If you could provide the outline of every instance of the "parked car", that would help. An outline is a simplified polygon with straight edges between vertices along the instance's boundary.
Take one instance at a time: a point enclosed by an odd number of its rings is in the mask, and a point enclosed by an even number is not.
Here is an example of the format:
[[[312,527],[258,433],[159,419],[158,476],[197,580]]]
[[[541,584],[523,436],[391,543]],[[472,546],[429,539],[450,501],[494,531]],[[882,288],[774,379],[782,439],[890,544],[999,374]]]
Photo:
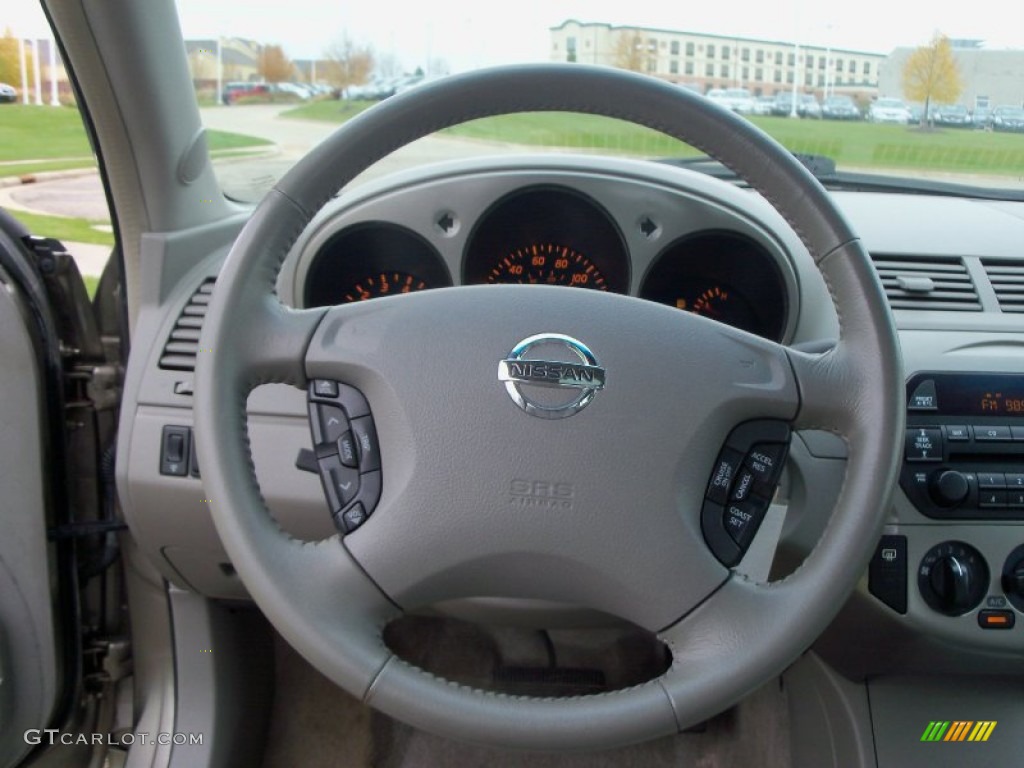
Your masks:
[[[271,91],[271,86],[266,83],[240,82],[230,82],[225,84],[222,94],[222,100],[225,105],[229,105],[237,103],[240,99],[252,99],[269,98]]]
[[[902,99],[885,97],[875,100],[868,109],[868,121],[877,123],[909,124],[914,120],[910,110]]]
[[[0,82],[0,103],[14,103],[17,99],[17,92],[15,88],[8,84]]]
[[[302,84],[289,82],[279,82],[271,84],[270,89],[271,93],[279,93],[294,97],[303,101],[311,99],[312,93],[309,88]]]
[[[857,120],[861,119],[861,114],[856,104],[851,97],[844,95],[835,95],[826,98],[822,104],[822,117],[826,119],[835,120]]]
[[[976,106],[971,115],[973,127],[977,130],[987,129],[990,128],[991,108],[986,106]]]
[[[994,131],[1003,132],[1024,132],[1024,108],[1004,105],[998,106],[991,112],[990,125]]]
[[[932,122],[936,125],[940,126],[961,127],[970,127],[972,124],[972,119],[966,107],[962,105],[941,105],[936,107],[932,114]]]
[[[764,116],[773,114],[773,109],[775,102],[775,98],[771,96],[760,96],[755,99],[753,107],[753,114]]]
[[[708,99],[731,111],[743,114],[751,114],[754,109],[754,100],[749,90],[744,88],[712,88],[706,95]]]
[[[798,104],[798,115],[802,118],[817,119],[821,119],[822,115],[822,108],[816,97],[810,94],[801,94]]]
[[[772,110],[772,114],[776,116],[789,116],[793,113],[794,97],[793,92],[788,90],[779,92],[775,95]]]

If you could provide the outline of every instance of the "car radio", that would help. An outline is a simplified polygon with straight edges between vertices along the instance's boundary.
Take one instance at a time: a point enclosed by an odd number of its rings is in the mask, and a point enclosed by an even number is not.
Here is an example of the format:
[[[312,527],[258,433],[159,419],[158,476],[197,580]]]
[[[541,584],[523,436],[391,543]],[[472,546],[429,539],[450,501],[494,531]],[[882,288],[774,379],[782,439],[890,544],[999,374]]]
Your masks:
[[[909,379],[907,386],[907,422],[904,457],[900,478],[901,487],[918,510],[928,517],[941,519],[980,520],[1024,519],[1024,374],[962,373],[918,373]]]

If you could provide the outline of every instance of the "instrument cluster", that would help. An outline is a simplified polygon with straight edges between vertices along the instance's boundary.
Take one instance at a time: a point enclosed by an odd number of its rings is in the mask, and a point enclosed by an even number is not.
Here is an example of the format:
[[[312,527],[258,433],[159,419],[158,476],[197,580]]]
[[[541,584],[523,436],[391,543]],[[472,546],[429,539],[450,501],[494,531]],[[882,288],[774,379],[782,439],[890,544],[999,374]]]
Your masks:
[[[386,221],[365,221],[347,226],[331,236],[316,250],[304,279],[303,301],[305,306],[326,306],[454,285],[507,284],[540,284],[628,294],[698,314],[775,341],[782,341],[787,325],[790,303],[778,261],[763,244],[744,233],[719,228],[694,231],[666,243],[641,274],[637,274],[624,231],[629,224],[617,219],[593,198],[566,185],[534,185],[505,194],[491,204],[472,223],[458,259],[446,258],[426,234]]]

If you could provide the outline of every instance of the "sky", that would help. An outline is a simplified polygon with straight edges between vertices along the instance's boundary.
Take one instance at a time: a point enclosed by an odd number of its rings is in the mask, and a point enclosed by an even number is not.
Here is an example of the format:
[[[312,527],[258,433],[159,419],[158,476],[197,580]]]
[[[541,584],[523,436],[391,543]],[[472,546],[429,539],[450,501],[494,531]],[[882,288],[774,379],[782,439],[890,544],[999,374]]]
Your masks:
[[[886,53],[896,47],[921,45],[938,30],[954,38],[982,39],[992,48],[1024,48],[1024,0],[949,0],[925,4],[919,0],[848,0],[844,3],[803,0],[706,0],[697,3],[668,0],[529,0],[433,0],[416,3],[409,0],[365,0],[353,4],[329,0],[176,0],[185,38],[207,38],[219,35],[244,37],[282,45],[291,58],[321,57],[327,47],[345,37],[372,46],[378,54],[395,56],[408,71],[430,60],[443,60],[451,72],[487,65],[549,59],[549,28],[568,19],[790,41],[798,36],[802,43]],[[45,22],[35,0],[5,0],[4,23],[21,35],[45,35]]]

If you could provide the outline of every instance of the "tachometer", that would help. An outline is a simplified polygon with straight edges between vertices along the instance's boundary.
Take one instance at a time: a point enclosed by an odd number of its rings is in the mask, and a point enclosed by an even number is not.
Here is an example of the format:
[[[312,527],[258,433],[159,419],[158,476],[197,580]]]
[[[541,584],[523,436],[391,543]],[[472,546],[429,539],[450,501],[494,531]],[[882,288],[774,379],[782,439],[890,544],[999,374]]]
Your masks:
[[[696,283],[689,286],[684,286],[675,302],[677,308],[705,316],[734,327],[756,331],[758,327],[758,318],[748,300],[729,286],[721,283],[707,284]]]
[[[407,293],[426,289],[428,285],[426,281],[407,272],[393,271],[391,272],[382,272],[368,276],[358,282],[343,294],[343,303],[362,301],[394,294]]]
[[[586,256],[567,246],[550,243],[529,245],[512,251],[499,260],[489,272],[486,282],[501,284],[513,283],[526,284],[540,284],[581,287],[609,291],[605,276]]]

